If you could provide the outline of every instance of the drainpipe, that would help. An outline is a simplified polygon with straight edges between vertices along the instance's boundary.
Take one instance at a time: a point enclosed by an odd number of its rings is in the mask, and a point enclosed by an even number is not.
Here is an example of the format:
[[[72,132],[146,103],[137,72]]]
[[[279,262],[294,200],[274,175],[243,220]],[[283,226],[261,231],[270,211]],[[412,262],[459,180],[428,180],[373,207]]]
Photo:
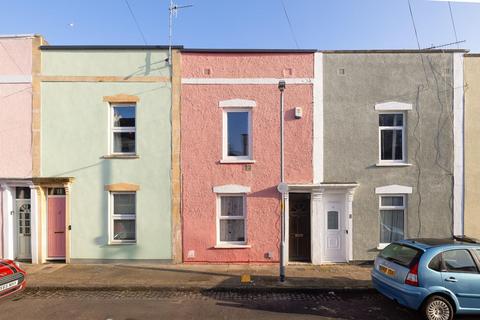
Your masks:
[[[281,180],[280,185],[284,185],[285,181],[284,180],[284,92],[286,85],[285,81],[281,80],[278,84],[278,88],[280,92],[280,170]],[[281,231],[280,254],[280,281],[283,282],[285,281],[285,268],[286,262],[284,248],[285,250],[285,197],[286,193],[282,190],[281,201]]]

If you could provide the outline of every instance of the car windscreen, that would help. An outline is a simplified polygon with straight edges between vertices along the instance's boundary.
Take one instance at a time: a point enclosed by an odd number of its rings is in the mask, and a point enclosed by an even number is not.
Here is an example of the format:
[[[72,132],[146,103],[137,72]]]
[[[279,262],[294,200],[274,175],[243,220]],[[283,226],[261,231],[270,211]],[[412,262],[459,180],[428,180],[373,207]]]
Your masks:
[[[403,266],[409,268],[416,262],[422,253],[422,251],[418,249],[405,245],[394,243],[389,245],[384,249],[380,252],[379,256],[386,260],[394,262]]]

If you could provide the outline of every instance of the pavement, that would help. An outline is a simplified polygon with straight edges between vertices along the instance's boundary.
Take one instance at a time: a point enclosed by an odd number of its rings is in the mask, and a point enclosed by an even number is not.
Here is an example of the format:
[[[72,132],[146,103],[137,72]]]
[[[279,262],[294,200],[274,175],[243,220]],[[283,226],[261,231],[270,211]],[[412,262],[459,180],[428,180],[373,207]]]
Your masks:
[[[52,263],[38,265],[22,264],[22,268],[27,272],[27,290],[86,290],[91,289],[100,290],[191,290],[195,291],[206,290],[265,290],[269,292],[276,291],[330,291],[372,290],[370,278],[371,265],[361,265],[343,264],[316,266],[307,264],[286,266],[286,281],[282,283],[278,281],[278,265],[254,265],[250,264],[234,265],[207,264],[203,265],[141,264],[64,264]]]

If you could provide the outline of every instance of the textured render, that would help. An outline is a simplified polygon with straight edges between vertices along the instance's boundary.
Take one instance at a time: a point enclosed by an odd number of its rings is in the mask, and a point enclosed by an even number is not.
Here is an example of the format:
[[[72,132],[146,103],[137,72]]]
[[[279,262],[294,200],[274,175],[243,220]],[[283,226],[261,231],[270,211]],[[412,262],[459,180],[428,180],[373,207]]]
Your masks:
[[[170,260],[172,256],[171,247],[171,157],[170,84],[166,82],[138,83],[88,82],[42,82],[42,176],[53,177],[75,177],[71,190],[71,261],[82,259],[96,260],[125,259]],[[164,52],[114,51],[109,52],[108,65],[103,68],[97,59],[96,53],[78,52],[78,61],[74,52],[65,53],[66,57],[60,58],[57,52],[43,51],[43,65],[55,65],[58,76],[71,76],[71,64],[77,67],[76,75],[81,75],[82,63],[89,72],[90,65],[96,66],[96,75],[109,74],[118,66],[118,77],[145,68],[159,68],[163,65]],[[118,94],[136,95],[140,99],[137,105],[137,152],[140,159],[103,159],[108,153],[109,126],[108,121],[109,104],[102,97]],[[139,185],[140,189],[137,194],[137,243],[128,245],[108,245],[108,192],[104,190],[105,184],[128,183]],[[146,57],[153,57],[149,65],[145,66]],[[157,71],[165,75],[169,72]]]
[[[239,54],[229,53],[183,53],[182,66],[182,78],[254,78],[309,78],[313,77],[313,54],[307,53],[286,54],[266,53],[243,53]]]
[[[277,85],[183,85],[182,86],[181,139],[183,237],[184,262],[271,262],[278,261],[278,250],[280,230],[280,198],[276,187],[280,181],[279,144],[279,93]],[[183,77],[197,75],[206,68],[212,68],[214,77],[282,77],[284,68],[293,68],[293,77],[310,77],[313,73],[313,55],[289,54],[282,55],[218,54],[218,66],[212,63],[217,59],[211,54],[195,53],[182,54]],[[312,183],[312,85],[288,85],[285,94],[285,163],[286,181],[290,183]],[[216,244],[216,195],[213,191],[213,187],[227,184],[236,184],[251,187],[251,192],[247,196],[247,241],[251,248],[237,249],[223,249],[213,248]],[[222,108],[217,107],[220,100],[247,99],[256,101],[256,106],[252,109],[253,155],[254,163],[248,166],[241,164],[219,164],[222,157]],[[297,106],[303,108],[303,119],[294,120],[294,110]],[[188,258],[188,253],[192,250],[196,253],[194,258]],[[265,258],[268,252],[274,253],[272,259]]]
[[[465,79],[466,88],[465,91],[465,209],[464,226],[465,234],[472,237],[480,238],[480,218],[479,220],[480,209],[480,128],[479,124],[480,120],[480,56],[466,56],[464,61]]]
[[[353,260],[370,260],[376,255],[379,241],[379,202],[375,187],[398,184],[413,187],[413,193],[408,196],[407,210],[406,237],[446,237],[452,235],[453,154],[452,101],[453,88],[452,54],[424,54],[425,74],[420,54],[324,54],[324,166],[325,182],[357,182],[361,185],[356,190],[353,205]],[[390,101],[413,103],[413,110],[407,112],[406,142],[407,150],[407,161],[412,166],[402,167],[377,167],[378,157],[378,111],[374,110],[375,104]],[[338,69],[344,69],[345,74],[341,75]]]
[[[1,46],[0,47],[0,122],[2,126],[0,130],[0,177],[5,178],[26,178],[32,176],[32,137],[31,133],[32,115],[32,105],[31,84],[28,79],[25,83],[6,83],[10,77],[25,76],[30,77],[32,68],[32,38],[10,38],[0,39]]]

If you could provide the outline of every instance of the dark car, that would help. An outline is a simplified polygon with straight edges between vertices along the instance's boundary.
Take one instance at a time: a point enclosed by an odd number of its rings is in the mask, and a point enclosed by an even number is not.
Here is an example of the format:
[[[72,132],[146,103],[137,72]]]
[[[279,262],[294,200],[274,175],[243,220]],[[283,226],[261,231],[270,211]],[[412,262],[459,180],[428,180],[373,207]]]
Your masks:
[[[22,270],[18,264],[11,260],[6,260],[0,259],[0,297],[4,297],[15,293],[24,289],[26,285],[25,277],[26,275],[25,271]]]

